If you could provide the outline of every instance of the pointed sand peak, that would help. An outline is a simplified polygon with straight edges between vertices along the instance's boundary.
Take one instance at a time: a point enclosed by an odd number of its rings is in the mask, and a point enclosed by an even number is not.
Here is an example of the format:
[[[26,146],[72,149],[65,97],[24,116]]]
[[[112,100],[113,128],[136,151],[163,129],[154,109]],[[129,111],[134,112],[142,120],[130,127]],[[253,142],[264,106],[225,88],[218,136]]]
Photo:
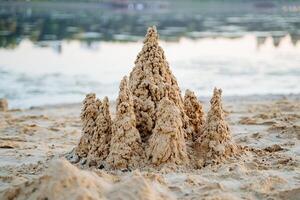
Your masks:
[[[96,96],[95,93],[91,93],[87,94],[85,99],[84,99],[81,113],[82,129],[83,134],[79,141],[79,143],[76,149],[76,154],[80,157],[86,157],[91,147],[91,143],[90,143],[92,139],[96,125],[96,119],[98,115],[99,110],[99,106],[101,106],[101,102],[100,100],[96,100]]]
[[[99,108],[99,113],[95,121],[96,125],[93,136],[91,142],[91,148],[89,152],[88,159],[89,163],[93,162],[93,163],[97,164],[99,161],[103,161],[107,156],[109,152],[110,143],[112,131],[111,132],[111,128],[112,122],[109,107],[109,101],[107,97],[105,97],[102,102],[102,103]]]
[[[144,44],[149,43],[151,44],[158,43],[159,36],[157,31],[156,26],[152,26],[148,28],[147,33],[143,42]]]
[[[157,108],[161,100],[166,97],[174,103],[179,109],[181,113],[183,123],[188,124],[184,111],[183,101],[181,96],[181,92],[176,79],[171,71],[163,50],[158,43],[158,34],[155,27],[149,27],[142,50],[139,53],[135,62],[135,66],[130,74],[129,81],[129,85],[132,92],[135,113],[137,121],[137,127],[141,135],[143,141],[147,141],[153,130],[155,125]]]
[[[133,115],[134,110],[133,109],[133,99],[132,94],[130,90],[128,85],[128,81],[127,76],[124,76],[122,80],[121,81],[119,88],[119,95],[117,99],[117,113],[115,114],[120,115],[125,114],[127,113]]]
[[[216,117],[223,121],[224,117],[224,112],[222,104],[221,96],[222,94],[222,90],[220,89],[214,88],[213,96],[210,101],[211,107],[210,111],[209,112],[209,116],[207,117],[212,117],[216,118]]]
[[[185,112],[189,119],[191,130],[192,128],[192,134],[193,140],[197,139],[200,135],[202,131],[204,123],[205,123],[205,114],[202,105],[198,99],[193,91],[187,89],[185,92],[184,101],[184,106]]]
[[[237,146],[232,139],[230,131],[229,126],[224,117],[224,112],[222,107],[221,96],[222,90],[215,88],[214,91],[213,96],[210,102],[211,103],[211,107],[208,113],[206,122],[204,128],[203,135],[202,133],[196,142],[195,148],[197,152],[202,163],[207,164],[220,163],[233,154],[237,153]]]
[[[126,168],[135,167],[139,164],[140,160],[144,153],[141,142],[141,138],[139,132],[136,128],[136,116],[135,118],[133,103],[131,91],[129,90],[127,81],[127,77],[125,76],[120,83],[120,87],[119,96],[117,100],[117,110],[116,117],[113,122],[112,127],[112,135],[110,147],[108,156],[107,161],[112,168],[122,169]]]

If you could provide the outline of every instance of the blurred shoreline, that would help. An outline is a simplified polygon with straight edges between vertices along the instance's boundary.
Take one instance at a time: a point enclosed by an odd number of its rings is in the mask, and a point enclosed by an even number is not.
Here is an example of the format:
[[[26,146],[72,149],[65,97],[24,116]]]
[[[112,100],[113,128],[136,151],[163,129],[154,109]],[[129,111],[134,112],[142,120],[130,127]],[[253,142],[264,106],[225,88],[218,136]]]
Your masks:
[[[262,103],[270,101],[290,100],[295,101],[300,101],[300,93],[296,94],[290,94],[284,95],[276,94],[254,95],[249,95],[241,96],[235,95],[227,96],[223,96],[223,100],[225,104],[228,103],[251,103],[255,104],[258,103]],[[47,104],[36,106],[32,106],[25,108],[10,108],[10,111],[20,111],[41,110],[54,109],[56,108],[61,109],[80,108],[82,104],[82,102],[75,102],[71,103],[63,103]],[[209,102],[211,98],[210,96],[198,96],[198,98],[202,103],[209,104]],[[111,110],[114,111],[115,109],[115,102],[116,100],[109,97],[110,102],[111,106]],[[81,99],[84,100],[84,94]]]

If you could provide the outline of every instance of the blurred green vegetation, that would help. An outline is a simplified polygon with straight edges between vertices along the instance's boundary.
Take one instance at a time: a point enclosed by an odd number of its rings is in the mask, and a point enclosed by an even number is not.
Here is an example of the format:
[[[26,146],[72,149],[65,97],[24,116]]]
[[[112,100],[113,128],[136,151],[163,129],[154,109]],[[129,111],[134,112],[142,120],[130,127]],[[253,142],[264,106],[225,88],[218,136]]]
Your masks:
[[[153,1],[115,1],[104,0],[99,3],[92,0],[93,3],[70,3],[62,2],[58,3],[49,1],[39,0],[34,0],[44,2],[27,3],[29,2],[0,2],[0,47],[5,48],[14,48],[24,39],[28,39],[33,42],[67,40],[79,40],[90,43],[94,41],[135,41],[140,39],[144,36],[146,28],[151,25],[155,25],[159,28],[161,37],[166,40],[177,40],[181,37],[197,38],[204,37],[216,37],[220,36],[233,38],[242,36],[248,33],[256,34],[258,38],[263,38],[269,36],[279,38],[284,36],[290,34],[294,43],[298,41],[300,33],[300,12],[289,12],[289,7],[293,8],[297,8],[300,4],[295,1],[286,2],[280,1],[276,2],[270,1],[236,1],[234,4],[223,1]]]

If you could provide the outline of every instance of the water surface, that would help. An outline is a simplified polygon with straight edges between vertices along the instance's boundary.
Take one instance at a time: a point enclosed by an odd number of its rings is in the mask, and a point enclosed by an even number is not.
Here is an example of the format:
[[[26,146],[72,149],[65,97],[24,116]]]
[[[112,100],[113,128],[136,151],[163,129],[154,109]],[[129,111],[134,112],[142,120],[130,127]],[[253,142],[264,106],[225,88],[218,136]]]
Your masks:
[[[8,98],[11,108],[36,106],[50,104],[76,102],[81,101],[87,92],[96,92],[99,97],[108,96],[113,98],[117,96],[119,82],[124,75],[128,75],[132,68],[137,54],[142,49],[142,39],[148,25],[157,25],[161,38],[161,45],[164,49],[171,68],[177,79],[182,90],[189,88],[195,91],[200,96],[210,96],[214,86],[223,88],[225,96],[240,95],[293,94],[300,93],[300,40],[300,14],[297,10],[297,4],[281,4],[237,3],[232,8],[226,3],[212,3],[192,4],[192,6],[182,5],[182,9],[166,1],[151,6],[123,5],[79,4],[45,4],[0,4],[0,97]]]

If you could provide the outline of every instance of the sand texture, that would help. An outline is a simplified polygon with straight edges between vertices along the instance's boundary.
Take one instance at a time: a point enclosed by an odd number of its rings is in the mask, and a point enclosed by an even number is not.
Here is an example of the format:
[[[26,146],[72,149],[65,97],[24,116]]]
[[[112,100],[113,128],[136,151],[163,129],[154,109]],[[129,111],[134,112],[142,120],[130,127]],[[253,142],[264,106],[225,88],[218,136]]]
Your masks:
[[[99,107],[102,103],[96,100],[96,95],[93,93],[90,94],[87,94],[83,104],[81,116],[82,124],[82,131],[83,135],[80,139],[79,143],[75,150],[77,155],[81,157],[87,157],[88,154],[90,150],[90,145],[92,142],[92,138],[94,134],[96,127],[96,119],[98,115],[98,113]]]
[[[1,101],[0,123],[0,199],[150,199],[299,199],[300,195],[300,97],[296,95],[279,96],[222,98],[222,90],[215,88],[211,98],[200,101],[194,92],[187,90],[183,99],[175,77],[171,71],[163,51],[158,42],[158,34],[155,27],[150,27],[146,35],[141,52],[137,56],[134,67],[129,77],[125,76],[120,82],[118,98],[110,102],[106,96],[103,100],[98,99],[94,93],[87,94],[82,104],[49,106],[33,108],[25,110],[8,110],[6,101]]]
[[[89,164],[92,164],[92,162],[96,163],[100,160],[101,160],[105,159],[108,155],[110,146],[110,144],[112,133],[111,127],[112,123],[111,116],[109,108],[109,101],[107,97],[105,97],[101,103],[99,110],[98,115],[95,122],[96,123],[93,136],[90,145],[91,145],[88,156],[87,155]]]
[[[8,109],[8,101],[6,99],[2,98],[1,100],[0,98],[0,111],[7,111]]]
[[[80,104],[37,108],[26,110],[14,110],[6,112],[0,112],[0,199],[37,199],[37,195],[43,195],[49,199],[74,199],[77,194],[95,195],[98,199],[112,197],[125,196],[132,199],[139,199],[142,191],[148,199],[165,199],[164,197],[172,199],[291,199],[299,199],[300,193],[300,152],[299,148],[300,130],[300,97],[283,99],[265,100],[267,99],[250,100],[246,99],[224,100],[224,109],[231,114],[226,117],[231,129],[232,138],[237,145],[246,146],[252,150],[247,151],[238,158],[232,158],[219,165],[207,166],[199,169],[173,170],[164,169],[156,170],[152,168],[145,170],[133,171],[105,170],[100,167],[90,167],[79,165],[73,166],[64,161],[58,165],[56,160],[72,150],[76,146],[81,135]],[[74,193],[69,191],[82,190],[66,180],[73,176],[81,187],[89,187],[88,192]],[[70,189],[65,191],[63,187],[58,187],[54,190],[58,194],[53,194],[48,191],[53,187],[49,183],[55,183],[61,180]],[[80,184],[82,177],[87,176],[92,183]],[[205,111],[210,110],[210,102],[204,100],[203,105]],[[88,169],[94,173],[83,172],[76,167]],[[64,174],[61,179],[50,174]],[[62,173],[63,168],[67,168],[69,172]],[[44,178],[49,172],[51,177]],[[112,107],[115,103],[111,102]],[[41,186],[45,184],[49,186]]]

